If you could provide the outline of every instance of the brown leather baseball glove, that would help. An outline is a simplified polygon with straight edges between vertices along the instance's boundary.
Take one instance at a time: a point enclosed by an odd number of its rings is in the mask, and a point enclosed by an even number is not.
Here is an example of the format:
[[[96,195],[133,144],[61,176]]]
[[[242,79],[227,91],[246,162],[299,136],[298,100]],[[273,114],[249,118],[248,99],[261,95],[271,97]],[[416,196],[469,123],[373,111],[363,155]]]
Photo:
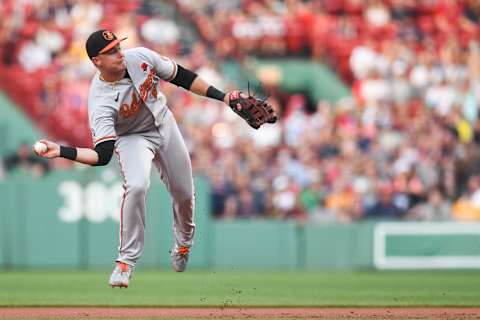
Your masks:
[[[261,128],[259,127],[265,123],[275,123],[277,119],[277,116],[271,105],[265,99],[261,100],[250,94],[250,89],[247,97],[243,96],[240,91],[236,90],[229,93],[229,105],[235,113],[236,113],[241,117],[252,127],[256,129]]]

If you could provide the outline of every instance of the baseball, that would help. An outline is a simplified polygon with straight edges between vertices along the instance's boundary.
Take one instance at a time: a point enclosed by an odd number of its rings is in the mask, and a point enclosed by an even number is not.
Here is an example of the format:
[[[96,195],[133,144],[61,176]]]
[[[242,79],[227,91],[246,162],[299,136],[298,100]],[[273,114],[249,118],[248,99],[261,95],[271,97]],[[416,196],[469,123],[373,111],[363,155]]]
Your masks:
[[[46,152],[47,152],[48,148],[46,144],[41,142],[36,142],[34,145],[34,149],[38,154],[42,154]]]

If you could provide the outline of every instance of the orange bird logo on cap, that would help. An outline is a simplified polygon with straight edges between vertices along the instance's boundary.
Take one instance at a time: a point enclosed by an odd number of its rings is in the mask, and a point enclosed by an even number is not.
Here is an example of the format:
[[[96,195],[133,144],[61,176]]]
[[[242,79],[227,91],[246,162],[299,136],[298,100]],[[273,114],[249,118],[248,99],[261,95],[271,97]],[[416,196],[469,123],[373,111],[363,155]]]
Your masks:
[[[104,31],[102,34],[104,38],[105,39],[109,41],[114,39],[114,38],[113,34],[109,31]]]

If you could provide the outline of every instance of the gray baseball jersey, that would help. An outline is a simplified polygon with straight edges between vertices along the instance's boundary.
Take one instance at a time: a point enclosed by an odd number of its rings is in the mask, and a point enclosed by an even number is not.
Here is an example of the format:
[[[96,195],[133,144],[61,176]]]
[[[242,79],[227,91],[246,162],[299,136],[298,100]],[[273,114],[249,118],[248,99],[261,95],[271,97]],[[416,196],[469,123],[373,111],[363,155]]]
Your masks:
[[[116,82],[106,82],[100,79],[100,73],[95,74],[91,84],[88,102],[89,119],[94,145],[107,140],[115,140],[115,152],[125,181],[121,207],[119,254],[117,260],[134,266],[142,253],[144,242],[145,214],[145,200],[150,181],[151,164],[154,163],[172,197],[174,221],[173,225],[175,245],[189,247],[193,244],[194,226],[194,194],[191,164],[188,152],[175,120],[166,103],[166,99],[159,87],[160,79],[168,81],[176,77],[177,65],[174,61],[146,48],[139,47],[123,51],[129,76]]]
[[[177,69],[176,63],[172,60],[162,56],[146,48],[125,49],[124,54],[130,79],[126,78],[114,83],[102,81],[99,72],[95,75],[91,83],[88,105],[90,126],[92,131],[94,146],[100,142],[114,139],[118,136],[147,131],[158,125],[167,109],[165,96],[159,91],[159,78],[168,81],[175,77]]]

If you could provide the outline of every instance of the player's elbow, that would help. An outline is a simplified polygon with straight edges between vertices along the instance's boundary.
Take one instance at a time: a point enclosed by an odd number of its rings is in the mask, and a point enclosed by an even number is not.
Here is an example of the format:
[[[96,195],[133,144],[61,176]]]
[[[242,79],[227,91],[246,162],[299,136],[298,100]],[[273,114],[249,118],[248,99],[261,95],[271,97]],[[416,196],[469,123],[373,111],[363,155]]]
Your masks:
[[[110,161],[110,159],[99,159],[97,163],[96,163],[91,166],[106,166]]]
[[[114,140],[110,140],[101,143],[96,146],[94,150],[97,152],[98,156],[98,160],[96,164],[93,164],[93,166],[103,166],[107,165],[110,161],[112,157],[113,154],[115,141]]]

